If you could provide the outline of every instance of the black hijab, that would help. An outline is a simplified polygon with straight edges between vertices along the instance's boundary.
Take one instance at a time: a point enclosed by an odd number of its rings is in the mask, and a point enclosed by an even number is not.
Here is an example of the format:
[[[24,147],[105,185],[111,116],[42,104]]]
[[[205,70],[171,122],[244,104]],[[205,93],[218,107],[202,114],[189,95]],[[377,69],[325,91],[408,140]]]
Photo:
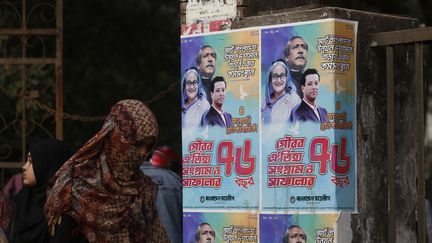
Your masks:
[[[46,193],[48,181],[63,164],[69,158],[73,155],[73,151],[65,144],[58,140],[52,139],[50,140],[43,140],[31,147],[29,151],[31,155],[33,168],[36,180],[36,185],[31,187],[24,186],[22,190],[14,197],[16,208],[14,218],[12,222],[11,229],[10,239],[12,243],[20,243],[29,242],[33,243],[42,242],[40,243],[48,242],[48,232],[47,221],[44,215],[44,206],[46,199]]]

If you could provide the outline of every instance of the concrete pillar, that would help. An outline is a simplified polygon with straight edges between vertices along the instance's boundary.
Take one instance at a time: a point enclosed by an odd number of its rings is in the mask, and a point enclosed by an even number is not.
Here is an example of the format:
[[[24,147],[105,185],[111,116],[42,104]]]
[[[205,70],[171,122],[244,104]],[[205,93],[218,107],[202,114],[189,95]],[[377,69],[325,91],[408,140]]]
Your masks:
[[[387,173],[386,94],[386,56],[385,48],[370,48],[369,34],[379,32],[412,28],[418,27],[418,20],[409,18],[331,7],[321,7],[308,9],[304,8],[282,12],[246,17],[234,22],[232,29],[289,23],[328,18],[338,18],[358,21],[357,70],[357,177],[358,190],[357,194],[358,214],[341,214],[338,230],[338,242],[361,242],[365,243],[388,242],[388,206]],[[407,46],[395,46],[394,51],[395,60],[394,64],[395,92],[395,143],[396,213],[396,242],[416,242],[416,205],[417,201],[416,180],[416,160],[415,117],[414,48]]]

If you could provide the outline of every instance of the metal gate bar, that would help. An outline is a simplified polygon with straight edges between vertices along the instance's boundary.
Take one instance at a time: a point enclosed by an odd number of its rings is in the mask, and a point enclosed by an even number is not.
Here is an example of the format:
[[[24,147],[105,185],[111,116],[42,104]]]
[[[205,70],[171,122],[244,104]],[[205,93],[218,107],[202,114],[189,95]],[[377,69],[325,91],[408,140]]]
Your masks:
[[[63,57],[62,53],[63,49],[63,0],[58,0],[48,3],[54,11],[55,15],[55,27],[41,28],[32,28],[29,24],[29,3],[35,3],[34,1],[22,0],[19,2],[17,1],[13,3],[20,7],[11,7],[19,13],[21,25],[13,28],[4,28],[0,29],[0,35],[7,36],[16,36],[21,39],[21,56],[9,58],[9,57],[0,58],[0,65],[16,65],[20,67],[20,79],[16,82],[21,82],[22,88],[22,95],[17,99],[22,102],[26,103],[30,97],[26,94],[26,90],[28,75],[28,69],[27,65],[37,65],[42,64],[54,65],[55,79],[55,137],[59,139],[63,138],[63,61]],[[26,43],[28,36],[47,36],[55,38],[55,57],[27,57]],[[17,111],[22,115],[22,120],[20,126],[21,139],[20,143],[21,148],[19,161],[11,161],[15,159],[5,159],[8,161],[1,161],[0,166],[0,170],[3,170],[15,168],[20,168],[26,159],[26,149],[28,128],[26,127],[27,121],[26,107],[24,103],[22,111]],[[0,184],[4,184],[3,179]]]
[[[395,216],[396,212],[395,207],[395,161],[394,154],[395,149],[394,140],[395,135],[394,134],[394,82],[394,54],[392,46],[386,46],[386,68],[387,96],[387,156],[388,164],[387,168],[388,170],[387,174],[388,186],[388,236],[389,242],[395,242],[396,231],[395,222]]]
[[[62,32],[63,28],[63,0],[56,0],[56,56],[55,60],[56,92],[56,110],[55,114],[56,130],[56,138],[60,140],[64,139],[63,138],[63,36]]]
[[[426,223],[425,200],[425,186],[424,163],[424,101],[423,94],[424,96],[423,67],[423,44],[420,42],[415,42],[415,69],[416,91],[416,102],[417,124],[417,153],[416,157],[417,163],[417,176],[418,202],[417,222],[418,220],[418,241],[426,243]]]

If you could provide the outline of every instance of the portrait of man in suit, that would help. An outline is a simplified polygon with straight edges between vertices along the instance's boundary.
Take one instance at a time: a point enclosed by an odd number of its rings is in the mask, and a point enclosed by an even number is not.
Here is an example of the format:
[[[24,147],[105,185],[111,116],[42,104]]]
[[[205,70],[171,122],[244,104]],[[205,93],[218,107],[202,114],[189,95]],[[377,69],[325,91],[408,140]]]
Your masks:
[[[295,108],[293,110],[290,117],[290,122],[303,121],[301,122],[310,121],[317,123],[323,123],[327,121],[327,113],[326,109],[317,105],[317,100],[319,88],[320,80],[320,75],[316,69],[307,69],[301,77],[301,87],[303,94],[303,98],[300,104]]]
[[[201,126],[211,126],[230,127],[232,118],[231,114],[223,111],[223,106],[225,99],[225,95],[227,84],[222,76],[216,76],[212,81],[210,85],[210,95],[212,100],[210,108],[207,113],[202,116]]]

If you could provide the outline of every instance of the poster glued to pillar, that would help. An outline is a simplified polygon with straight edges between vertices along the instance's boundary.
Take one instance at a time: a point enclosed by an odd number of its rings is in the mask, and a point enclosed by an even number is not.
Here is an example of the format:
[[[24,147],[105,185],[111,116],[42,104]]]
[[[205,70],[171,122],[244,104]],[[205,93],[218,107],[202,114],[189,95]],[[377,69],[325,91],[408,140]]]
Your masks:
[[[210,242],[281,242],[290,226],[317,242],[335,242],[337,216],[340,211],[357,213],[356,196],[356,51],[357,22],[338,19],[325,19],[283,25],[259,27],[190,36],[181,38],[182,152],[184,231],[184,242],[200,242],[195,234],[201,223],[211,224],[206,230],[216,232],[216,237],[209,236]]]

